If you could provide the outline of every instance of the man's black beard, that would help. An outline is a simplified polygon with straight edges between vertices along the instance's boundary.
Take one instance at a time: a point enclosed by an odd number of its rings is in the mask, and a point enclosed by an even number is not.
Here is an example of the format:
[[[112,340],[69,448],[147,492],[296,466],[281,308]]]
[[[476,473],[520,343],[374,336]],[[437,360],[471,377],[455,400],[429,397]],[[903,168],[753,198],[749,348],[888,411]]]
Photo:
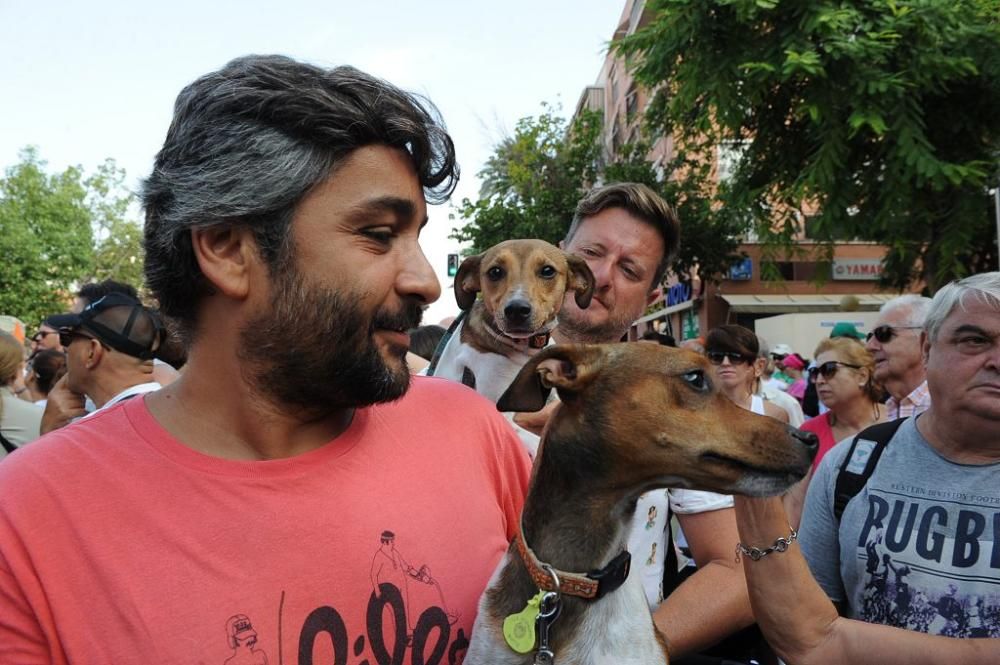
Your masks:
[[[362,292],[335,291],[307,285],[292,264],[283,270],[275,270],[273,308],[251,320],[240,332],[238,355],[244,377],[257,392],[282,405],[298,408],[317,417],[342,409],[359,407],[399,399],[409,387],[410,374],[405,359],[406,348],[398,348],[398,367],[392,368],[382,357],[374,339],[376,329],[409,329],[419,325],[422,313],[421,303],[414,299],[407,300],[398,312],[379,310],[368,320],[358,304],[364,300]]]

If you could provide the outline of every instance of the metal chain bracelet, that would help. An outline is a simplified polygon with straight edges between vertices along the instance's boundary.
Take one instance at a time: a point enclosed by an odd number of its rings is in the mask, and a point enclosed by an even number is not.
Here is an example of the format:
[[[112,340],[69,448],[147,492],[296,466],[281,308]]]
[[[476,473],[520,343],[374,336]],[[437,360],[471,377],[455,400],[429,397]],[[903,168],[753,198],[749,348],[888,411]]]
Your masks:
[[[749,557],[752,561],[757,561],[774,552],[785,552],[798,537],[797,531],[789,526],[790,534],[788,538],[782,537],[777,538],[772,546],[764,549],[756,547],[749,547],[741,543],[737,543],[736,550],[736,562],[739,563],[741,555]]]

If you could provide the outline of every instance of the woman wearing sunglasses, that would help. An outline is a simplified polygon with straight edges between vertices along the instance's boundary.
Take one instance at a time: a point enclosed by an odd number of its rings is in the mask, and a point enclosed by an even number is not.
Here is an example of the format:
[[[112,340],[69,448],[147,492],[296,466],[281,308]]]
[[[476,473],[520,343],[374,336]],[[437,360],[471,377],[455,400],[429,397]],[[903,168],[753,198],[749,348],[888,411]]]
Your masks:
[[[734,402],[741,407],[756,413],[773,417],[785,423],[789,422],[787,411],[772,403],[765,401],[758,395],[758,383],[763,370],[764,359],[758,358],[759,342],[755,334],[747,328],[736,325],[723,325],[710,330],[705,341],[705,354],[712,366],[714,377],[721,390]]]
[[[819,449],[814,462],[814,469],[824,455],[838,442],[853,435],[884,418],[885,410],[881,403],[882,389],[874,380],[874,359],[864,346],[855,340],[841,337],[822,340],[815,350],[815,366],[809,370],[809,381],[815,384],[818,398],[829,410],[825,413],[806,421],[800,429],[815,433],[819,438]]]

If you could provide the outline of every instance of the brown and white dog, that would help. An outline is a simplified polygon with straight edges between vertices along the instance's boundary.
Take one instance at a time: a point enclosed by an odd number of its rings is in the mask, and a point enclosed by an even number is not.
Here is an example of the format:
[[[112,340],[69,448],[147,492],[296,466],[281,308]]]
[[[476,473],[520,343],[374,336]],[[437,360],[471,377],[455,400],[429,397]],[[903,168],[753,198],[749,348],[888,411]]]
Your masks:
[[[531,357],[547,344],[567,291],[574,291],[577,306],[585,309],[591,301],[595,278],[584,260],[541,240],[519,239],[499,243],[481,254],[465,258],[455,278],[454,291],[457,303],[464,314],[445,345],[433,360],[427,374],[463,382],[493,402],[497,401]],[[532,454],[538,438],[527,432],[519,431]]]
[[[664,486],[759,496],[779,494],[807,473],[817,449],[816,437],[738,407],[714,386],[706,359],[697,353],[654,345],[626,344],[549,346],[527,363],[497,406],[503,410],[531,411],[541,409],[551,388],[557,389],[561,402],[543,434],[523,512],[520,532],[492,578],[482,598],[465,665],[524,665],[535,662],[535,652],[517,653],[504,641],[503,620],[524,610],[530,597],[555,588],[548,565],[560,579],[561,615],[550,627],[548,643],[557,665],[644,665],[667,663],[666,647],[654,626],[638,575],[629,576],[628,556],[624,551],[637,499],[641,494]]]

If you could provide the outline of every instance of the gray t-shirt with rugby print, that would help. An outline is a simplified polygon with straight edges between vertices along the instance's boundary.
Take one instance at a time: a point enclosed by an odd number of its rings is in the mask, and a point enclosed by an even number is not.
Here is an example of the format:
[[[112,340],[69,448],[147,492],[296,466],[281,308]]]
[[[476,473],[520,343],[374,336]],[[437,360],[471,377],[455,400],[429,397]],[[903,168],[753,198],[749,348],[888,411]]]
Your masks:
[[[853,438],[842,441],[823,458],[809,487],[800,530],[800,542],[813,574],[832,601],[846,603],[848,617],[927,633],[960,637],[1000,637],[1000,463],[981,465],[956,464],[939,455],[919,432],[912,417],[902,424],[883,454],[865,488],[847,504],[839,526],[833,512],[835,479]],[[862,469],[872,446],[859,442],[851,465]]]

